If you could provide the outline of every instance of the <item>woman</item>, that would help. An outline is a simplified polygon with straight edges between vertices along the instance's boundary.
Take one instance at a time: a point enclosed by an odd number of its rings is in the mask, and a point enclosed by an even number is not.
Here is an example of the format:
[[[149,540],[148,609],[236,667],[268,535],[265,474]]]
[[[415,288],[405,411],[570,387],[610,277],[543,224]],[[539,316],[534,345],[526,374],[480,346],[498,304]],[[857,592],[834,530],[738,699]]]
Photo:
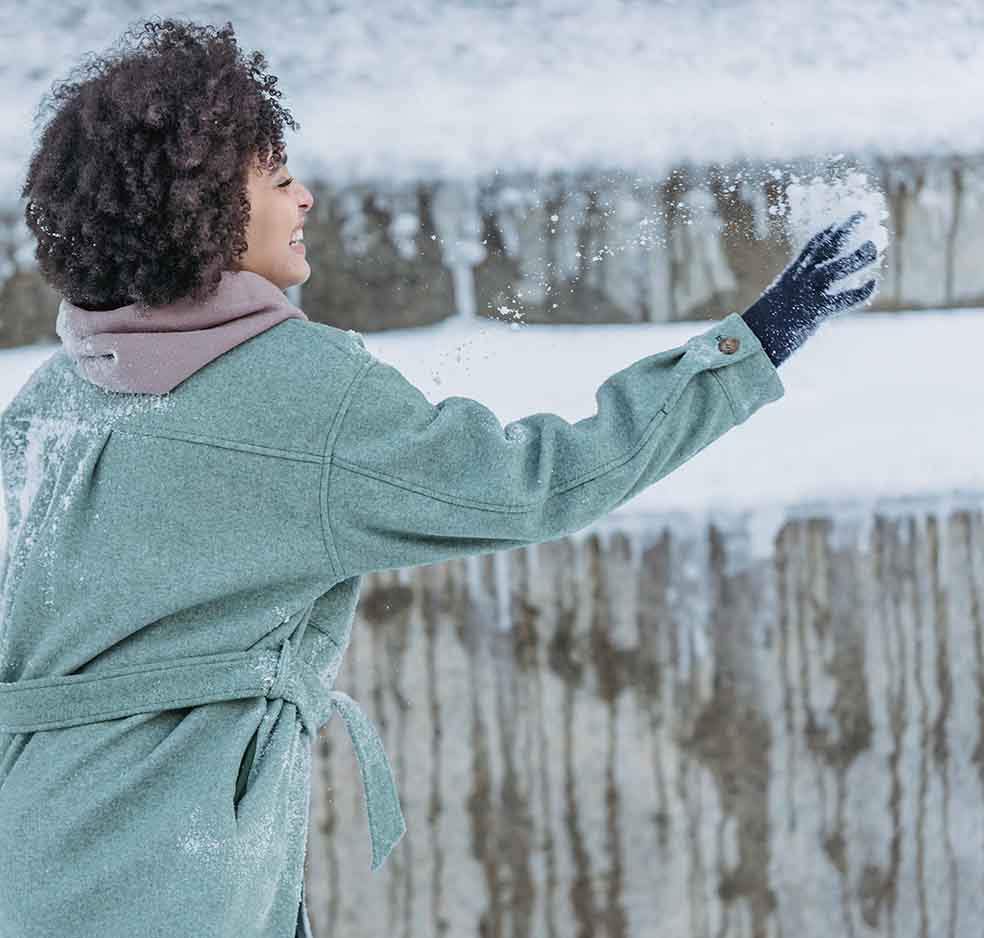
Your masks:
[[[56,328],[65,346],[32,375],[0,418],[0,445],[10,536],[0,619],[0,938],[131,938],[138,918],[140,935],[263,938],[310,934],[303,887],[312,740],[337,708],[346,723],[362,768],[375,870],[406,829],[384,750],[356,702],[332,689],[349,637],[363,574],[540,543],[580,530],[664,477],[784,391],[776,369],[831,312],[867,300],[875,285],[829,297],[824,288],[874,260],[873,244],[839,260],[838,252],[855,218],[819,233],[746,314],[731,313],[681,346],[647,356],[608,378],[597,391],[598,414],[572,425],[553,414],[535,414],[504,427],[477,401],[452,396],[434,406],[394,368],[372,357],[355,333],[312,322],[282,294],[311,275],[302,250],[291,244],[312,205],[311,193],[285,168],[282,123],[297,128],[278,104],[262,55],[241,59],[232,32],[166,20],[144,25],[144,45],[89,66],[90,76],[57,92],[59,107],[43,133],[23,189],[41,273],[62,295]]]

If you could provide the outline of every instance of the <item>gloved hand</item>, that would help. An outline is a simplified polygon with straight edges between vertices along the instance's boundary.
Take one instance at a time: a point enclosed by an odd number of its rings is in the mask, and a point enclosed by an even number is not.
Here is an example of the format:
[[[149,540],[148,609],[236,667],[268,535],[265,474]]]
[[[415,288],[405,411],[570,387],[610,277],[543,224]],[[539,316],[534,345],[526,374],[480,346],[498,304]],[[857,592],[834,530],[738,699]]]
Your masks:
[[[868,239],[856,252],[842,258],[836,258],[851,229],[865,214],[859,210],[839,225],[831,225],[812,237],[800,254],[763,293],[757,301],[742,314],[747,324],[756,335],[773,364],[776,368],[805,342],[829,315],[847,309],[868,299],[874,291],[877,281],[869,281],[861,288],[830,295],[824,292],[832,283],[860,270],[873,262],[877,256],[876,245]]]

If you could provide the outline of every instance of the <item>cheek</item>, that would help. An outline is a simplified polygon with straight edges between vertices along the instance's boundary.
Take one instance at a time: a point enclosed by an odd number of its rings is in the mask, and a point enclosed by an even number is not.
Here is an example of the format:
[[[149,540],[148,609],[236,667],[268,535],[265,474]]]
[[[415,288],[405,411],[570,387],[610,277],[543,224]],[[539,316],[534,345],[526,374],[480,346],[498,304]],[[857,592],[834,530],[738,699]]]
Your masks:
[[[266,252],[277,250],[287,244],[289,240],[290,222],[288,215],[283,211],[283,207],[276,204],[261,203],[251,208],[250,229],[250,246],[260,251]],[[287,235],[282,234],[286,229]]]
[[[289,232],[285,234],[282,220],[278,220],[277,223],[268,224],[263,230],[259,236],[259,242],[264,253],[271,254],[279,254],[285,249],[289,249]]]

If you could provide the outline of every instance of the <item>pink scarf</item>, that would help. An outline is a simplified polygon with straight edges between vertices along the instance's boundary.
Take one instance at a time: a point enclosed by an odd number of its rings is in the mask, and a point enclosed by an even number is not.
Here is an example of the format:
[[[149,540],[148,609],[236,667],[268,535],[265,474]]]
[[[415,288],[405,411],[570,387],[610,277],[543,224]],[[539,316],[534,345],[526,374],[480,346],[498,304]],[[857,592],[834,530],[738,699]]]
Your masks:
[[[136,303],[109,310],[88,310],[61,299],[55,330],[82,377],[106,389],[123,392],[165,394],[221,354],[288,318],[309,319],[302,310],[288,302],[282,290],[265,278],[250,271],[224,271],[217,293],[203,304],[184,299],[160,307],[139,307]]]

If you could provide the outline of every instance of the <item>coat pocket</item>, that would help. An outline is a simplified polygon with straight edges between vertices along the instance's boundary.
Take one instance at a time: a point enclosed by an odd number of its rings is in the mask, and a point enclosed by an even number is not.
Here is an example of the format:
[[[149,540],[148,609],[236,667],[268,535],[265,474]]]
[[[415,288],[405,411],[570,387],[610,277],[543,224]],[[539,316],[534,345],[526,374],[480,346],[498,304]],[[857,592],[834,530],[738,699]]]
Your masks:
[[[234,810],[238,811],[238,807],[239,803],[246,791],[247,780],[253,763],[259,729],[257,729],[252,735],[241,760],[236,785],[234,796]]]

